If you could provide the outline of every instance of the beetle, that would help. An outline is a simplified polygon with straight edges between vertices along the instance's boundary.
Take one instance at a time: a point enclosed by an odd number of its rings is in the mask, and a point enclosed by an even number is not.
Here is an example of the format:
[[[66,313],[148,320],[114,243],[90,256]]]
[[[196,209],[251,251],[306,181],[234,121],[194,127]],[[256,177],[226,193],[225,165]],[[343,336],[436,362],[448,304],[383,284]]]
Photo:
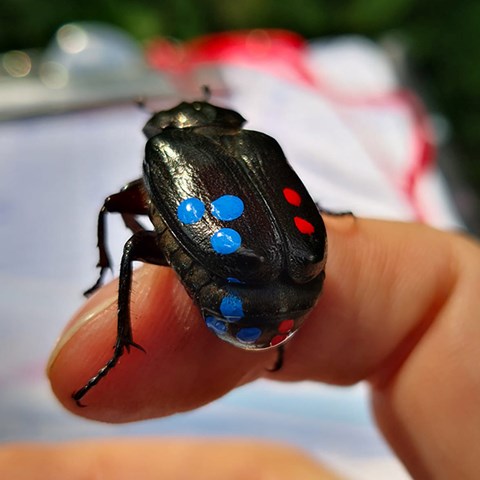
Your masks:
[[[246,120],[236,111],[214,105],[206,101],[183,102],[171,109],[154,113],[142,130],[147,138],[142,176],[106,199],[98,216],[98,243],[100,272],[97,283],[84,294],[89,295],[101,285],[105,273],[111,266],[105,235],[105,217],[107,213],[119,213],[133,234],[124,246],[119,275],[117,337],[112,357],[84,386],[71,395],[80,407],[84,395],[114,367],[123,353],[133,347],[144,349],[133,340],[130,314],[130,297],[132,278],[132,262],[138,260],[174,269],[188,293],[199,308],[207,327],[221,339],[243,349],[258,350],[279,347],[279,358],[275,368],[281,367],[283,344],[291,338],[301,325],[305,316],[314,306],[321,292],[324,281],[327,250],[326,230],[319,209],[290,165],[277,141],[264,133],[243,129]],[[137,216],[149,216],[154,229],[148,231],[138,221]]]

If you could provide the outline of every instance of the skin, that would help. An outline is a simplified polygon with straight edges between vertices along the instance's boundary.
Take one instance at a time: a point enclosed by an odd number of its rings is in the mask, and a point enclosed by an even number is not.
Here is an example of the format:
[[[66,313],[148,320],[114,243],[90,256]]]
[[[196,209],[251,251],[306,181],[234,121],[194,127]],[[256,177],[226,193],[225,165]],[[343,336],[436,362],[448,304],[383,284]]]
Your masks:
[[[100,441],[74,442],[65,444],[39,445],[32,444],[14,445],[0,450],[0,471],[2,478],[20,480],[63,480],[67,479],[96,480],[130,480],[134,479],[151,480],[226,480],[289,480],[293,479],[318,480],[338,480],[338,478],[321,467],[315,462],[303,454],[285,446],[265,444],[256,441],[188,439],[112,439]]]
[[[134,278],[132,308],[135,341],[141,344],[148,353],[132,350],[108,376],[84,398],[88,408],[78,408],[70,397],[107,359],[114,341],[116,318],[116,281],[106,286],[90,299],[69,324],[52,355],[48,371],[53,391],[66,408],[88,418],[110,422],[124,422],[164,416],[196,408],[217,398],[238,386],[265,376],[281,381],[312,380],[347,386],[365,379],[370,384],[372,407],[380,430],[412,475],[418,479],[475,479],[480,471],[480,377],[478,366],[480,347],[480,246],[475,240],[459,234],[440,232],[426,226],[355,218],[325,218],[326,222],[329,238],[329,255],[324,293],[302,328],[287,346],[285,364],[279,372],[269,373],[266,369],[274,363],[275,352],[245,352],[220,341],[206,329],[197,311],[170,269],[146,265],[137,270]],[[274,477],[275,458],[284,458],[275,446],[263,445],[257,451],[266,460],[258,462],[261,473]],[[211,478],[234,461],[231,456],[218,456],[208,449],[204,454],[213,458],[205,467],[213,469]],[[31,459],[40,446],[11,446],[20,458]],[[152,456],[151,465],[157,472],[174,461],[174,456]],[[336,478],[317,467],[316,477],[298,473],[288,478]],[[49,455],[38,459],[34,470],[39,471],[46,462],[60,462],[59,456]],[[72,445],[86,455],[96,456],[89,443]],[[72,461],[69,476],[73,478],[94,478],[74,475],[81,466]],[[109,458],[119,451],[108,447],[101,451]],[[241,444],[232,456],[241,455],[247,444]],[[298,466],[312,461],[297,456]],[[106,472],[111,464],[104,462],[99,467]],[[181,448],[193,448],[192,444],[179,442]]]

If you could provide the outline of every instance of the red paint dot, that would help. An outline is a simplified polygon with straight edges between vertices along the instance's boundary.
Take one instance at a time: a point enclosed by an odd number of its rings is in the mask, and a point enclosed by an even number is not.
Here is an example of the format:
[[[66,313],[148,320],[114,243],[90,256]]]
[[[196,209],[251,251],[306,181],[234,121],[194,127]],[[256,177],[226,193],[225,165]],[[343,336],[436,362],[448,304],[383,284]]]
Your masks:
[[[304,219],[300,217],[294,217],[294,221],[297,228],[301,233],[310,235],[314,233],[315,229],[314,227],[311,223]]]
[[[284,188],[283,190],[283,194],[288,203],[295,206],[300,206],[301,202],[301,198],[299,194],[294,190],[289,188]]]
[[[277,345],[285,340],[288,336],[289,335],[277,335],[273,337],[270,343],[270,346],[274,346]]]
[[[294,326],[294,320],[290,319],[286,320],[285,320],[280,323],[278,328],[278,332],[284,334],[282,333],[287,333],[291,331]]]

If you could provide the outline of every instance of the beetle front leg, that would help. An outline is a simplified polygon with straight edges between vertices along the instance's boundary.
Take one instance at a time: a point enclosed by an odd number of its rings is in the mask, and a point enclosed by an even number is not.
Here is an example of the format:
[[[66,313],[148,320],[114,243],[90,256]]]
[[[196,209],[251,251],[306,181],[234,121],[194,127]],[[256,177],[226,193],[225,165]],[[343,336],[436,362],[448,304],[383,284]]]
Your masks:
[[[99,259],[97,265],[100,270],[99,276],[94,285],[84,292],[84,296],[89,296],[102,285],[104,276],[107,270],[111,269],[111,262],[106,243],[106,228],[105,215],[108,213],[120,213],[125,225],[134,233],[144,230],[142,226],[135,218],[136,215],[148,215],[148,200],[144,185],[143,179],[138,179],[125,185],[121,191],[106,198],[102,207],[99,213],[97,227],[97,246],[99,253]]]
[[[114,352],[112,356],[100,370],[81,388],[72,394],[72,398],[74,399],[78,406],[84,406],[80,401],[88,391],[92,388],[113,369],[122,355],[132,347],[145,351],[141,346],[133,341],[130,313],[130,297],[132,278],[132,261],[140,261],[160,265],[167,265],[166,259],[156,243],[158,232],[142,230],[136,233],[129,239],[125,245],[121,262],[119,282],[118,299],[118,303],[117,338],[114,347]]]

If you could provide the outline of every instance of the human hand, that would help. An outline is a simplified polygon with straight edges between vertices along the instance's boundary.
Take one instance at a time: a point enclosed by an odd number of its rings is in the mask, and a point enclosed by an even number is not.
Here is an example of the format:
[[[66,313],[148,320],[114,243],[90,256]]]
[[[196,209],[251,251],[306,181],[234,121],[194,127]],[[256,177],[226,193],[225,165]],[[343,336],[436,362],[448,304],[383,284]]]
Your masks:
[[[147,350],[148,355],[134,351],[84,398],[88,408],[79,409],[71,399],[71,393],[97,371],[111,351],[116,329],[116,282],[109,284],[91,298],[77,314],[59,343],[50,363],[49,375],[55,394],[68,409],[89,418],[112,422],[122,422],[158,417],[196,408],[217,398],[238,386],[264,376],[283,381],[311,379],[345,386],[366,379],[371,387],[373,408],[380,429],[415,478],[475,478],[480,470],[480,377],[478,371],[478,354],[480,350],[479,294],[480,276],[480,249],[477,243],[459,235],[439,232],[426,226],[359,219],[326,217],[329,239],[329,258],[324,292],[314,311],[287,347],[285,363],[281,370],[272,374],[265,369],[275,361],[275,352],[245,352],[220,341],[205,328],[198,312],[171,270],[147,265],[136,271],[132,292],[132,313],[135,340]]]

